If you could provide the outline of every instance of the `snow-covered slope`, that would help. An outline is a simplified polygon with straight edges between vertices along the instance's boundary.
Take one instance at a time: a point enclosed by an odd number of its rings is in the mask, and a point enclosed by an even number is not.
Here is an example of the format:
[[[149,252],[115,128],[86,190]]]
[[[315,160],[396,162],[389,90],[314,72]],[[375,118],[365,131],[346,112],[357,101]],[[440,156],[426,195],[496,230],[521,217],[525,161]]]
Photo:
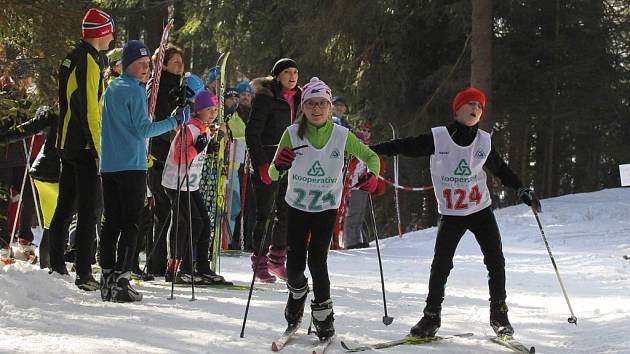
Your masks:
[[[282,284],[256,285],[244,338],[239,338],[248,291],[205,288],[196,290],[196,301],[190,302],[190,289],[176,288],[176,300],[167,300],[171,289],[149,284],[138,287],[145,297],[141,303],[129,304],[103,303],[97,293],[86,293],[76,288],[71,277],[51,276],[33,266],[21,263],[0,268],[0,352],[52,353],[57,352],[98,353],[252,353],[269,352],[270,344],[284,329],[283,309],[287,293]],[[611,189],[598,192],[566,196],[544,200],[541,220],[578,320],[578,327],[567,323],[569,312],[533,215],[526,206],[511,207],[495,212],[502,234],[506,261],[509,314],[518,339],[527,345],[535,345],[538,353],[630,353],[630,262],[621,256],[630,253],[630,189]],[[370,343],[400,338],[419,320],[424,303],[436,229],[428,229],[381,241],[387,296],[388,314],[396,319],[387,327],[382,324],[383,304],[375,249],[330,252],[329,263],[338,338],[350,343]],[[486,273],[479,248],[471,234],[467,234],[460,243],[448,283],[440,334],[475,332],[474,337],[424,345],[421,352],[448,353],[508,353],[506,349],[489,342],[492,332],[488,324],[488,295]],[[228,279],[247,285],[251,277],[249,259],[245,257],[223,257],[222,272]],[[283,352],[304,353],[316,339],[303,335],[294,340]],[[416,353],[421,348],[400,346],[378,352],[387,353]],[[344,352],[337,341],[329,348],[328,353]]]

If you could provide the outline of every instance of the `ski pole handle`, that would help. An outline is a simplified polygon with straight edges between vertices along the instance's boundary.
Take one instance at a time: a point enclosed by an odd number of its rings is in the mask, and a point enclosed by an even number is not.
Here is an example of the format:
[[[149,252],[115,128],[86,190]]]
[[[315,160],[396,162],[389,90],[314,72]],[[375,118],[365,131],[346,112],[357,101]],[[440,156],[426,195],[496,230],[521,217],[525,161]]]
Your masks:
[[[298,146],[291,149],[293,151],[295,151],[308,147],[308,145],[300,145],[302,146]]]

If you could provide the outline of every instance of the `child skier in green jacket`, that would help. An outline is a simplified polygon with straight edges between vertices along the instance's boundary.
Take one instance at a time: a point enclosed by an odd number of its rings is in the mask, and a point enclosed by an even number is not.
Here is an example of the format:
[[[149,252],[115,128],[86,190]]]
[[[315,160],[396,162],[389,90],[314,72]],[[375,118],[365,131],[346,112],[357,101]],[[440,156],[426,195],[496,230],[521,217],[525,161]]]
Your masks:
[[[279,179],[281,172],[288,170],[288,187],[285,197],[288,207],[287,271],[288,275],[287,286],[290,292],[284,314],[290,328],[298,328],[301,321],[308,290],[308,282],[304,274],[308,256],[308,265],[313,281],[314,300],[311,304],[313,322],[320,340],[334,335],[333,316],[333,304],[330,298],[330,284],[327,267],[327,254],[331,241],[334,224],[342,193],[344,156],[346,152],[357,157],[368,165],[369,172],[362,176],[358,184],[360,188],[370,192],[375,190],[377,183],[376,175],[380,169],[380,158],[346,128],[332,123],[331,116],[331,90],[324,82],[315,77],[303,88],[301,103],[302,116],[297,123],[288,127],[284,132],[269,170],[270,177],[275,180]]]

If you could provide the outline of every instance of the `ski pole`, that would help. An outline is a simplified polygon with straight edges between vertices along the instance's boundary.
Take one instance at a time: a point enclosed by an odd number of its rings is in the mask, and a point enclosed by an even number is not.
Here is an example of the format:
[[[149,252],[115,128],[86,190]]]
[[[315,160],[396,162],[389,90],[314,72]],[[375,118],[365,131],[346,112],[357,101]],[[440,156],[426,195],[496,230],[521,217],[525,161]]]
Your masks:
[[[394,190],[395,206],[398,224],[398,230],[399,236],[401,239],[403,235],[403,231],[400,211],[399,192],[396,188]],[[396,154],[393,158],[394,166],[394,182],[399,185],[399,173],[398,175],[399,167],[399,162],[398,157]],[[392,123],[388,123],[392,131],[393,139],[397,139],[398,137],[396,127]]]
[[[243,179],[241,185],[241,199],[240,222],[240,227],[239,244],[242,253],[245,249],[244,230],[245,214],[247,191],[247,187],[249,171],[249,164],[250,164],[248,151],[246,149],[245,153],[245,157],[243,175]]]
[[[572,316],[567,319],[569,323],[575,324],[577,327],[577,317],[575,316],[571,305],[564,285],[562,281],[554,258],[546,237],[540,220],[537,212],[533,207],[532,210],[540,230],[541,234],[543,240],[547,250],[553,266],[562,291],[567,304]]]
[[[174,286],[178,269],[179,264],[178,260],[178,256],[180,252],[178,252],[178,244],[177,240],[179,235],[179,218],[181,189],[181,185],[180,183],[181,179],[180,175],[181,169],[181,164],[183,153],[183,138],[184,140],[186,126],[183,120],[180,127],[179,136],[180,141],[179,152],[179,157],[177,171],[177,184],[178,186],[176,200],[175,228],[174,243],[173,247],[174,249],[174,265],[172,270],[171,289],[170,298],[169,296],[168,300],[174,300]],[[184,110],[183,115],[187,112]],[[188,165],[187,159],[185,164]],[[194,280],[194,274],[193,277]]]
[[[194,262],[194,257],[193,236],[192,227],[191,204],[191,200],[189,180],[189,166],[187,161],[186,166],[185,177],[187,194],[188,212],[188,226],[190,249],[190,259],[189,257],[191,280],[191,297],[190,301],[195,301],[195,285]],[[184,133],[184,144],[187,150],[187,134]],[[175,281],[175,273],[173,279]],[[188,155],[188,152],[185,153]]]
[[[276,203],[277,195],[280,189],[278,185],[278,187],[273,195],[271,211],[266,220],[263,238],[261,242],[258,255],[262,253],[265,245],[268,234],[270,221],[273,217]],[[253,273],[248,296],[242,327],[240,335],[240,338],[244,338],[244,334],[247,318],[254,286],[256,273],[258,265],[256,262],[253,266]],[[294,151],[307,147],[309,145],[302,145],[291,149]],[[279,178],[278,181],[282,179],[286,173],[285,171]]]
[[[393,322],[394,318],[389,316],[388,317],[386,302],[386,298],[384,280],[380,250],[380,246],[379,246],[377,226],[375,216],[373,203],[371,194],[368,193],[369,200],[372,213],[372,219],[374,227],[375,234],[375,238],[379,267],[382,288],[382,292],[384,309],[384,315],[382,319],[383,324],[387,326]]]
[[[20,216],[24,190],[25,188],[26,178],[28,177],[29,167],[29,163],[32,150],[34,142],[34,139],[32,139],[30,144],[30,148],[25,156],[26,160],[25,170],[22,179],[20,192],[18,200],[18,204],[16,210],[13,224],[9,244],[10,248],[13,241],[17,227],[17,224]]]

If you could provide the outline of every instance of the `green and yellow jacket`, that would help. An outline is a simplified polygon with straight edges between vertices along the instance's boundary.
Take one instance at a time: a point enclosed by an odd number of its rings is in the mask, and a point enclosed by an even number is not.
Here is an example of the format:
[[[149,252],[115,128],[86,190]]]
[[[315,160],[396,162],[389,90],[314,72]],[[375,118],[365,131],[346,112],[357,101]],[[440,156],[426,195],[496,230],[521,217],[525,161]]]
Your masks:
[[[104,84],[102,75],[103,65],[102,57],[96,49],[86,42],[81,41],[69,55],[65,58],[60,67],[59,78],[59,100],[60,114],[56,146],[62,154],[67,150],[79,150],[90,149],[96,159],[100,154],[100,131],[102,99]]]

